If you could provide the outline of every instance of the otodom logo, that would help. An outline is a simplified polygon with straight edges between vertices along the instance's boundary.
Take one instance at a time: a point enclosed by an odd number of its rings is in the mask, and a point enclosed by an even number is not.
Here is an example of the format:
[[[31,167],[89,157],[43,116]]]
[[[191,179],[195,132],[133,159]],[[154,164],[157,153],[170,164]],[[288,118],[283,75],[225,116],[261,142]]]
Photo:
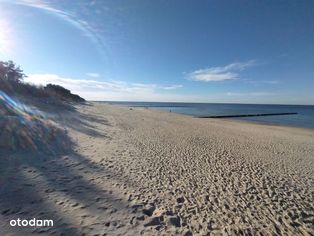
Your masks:
[[[24,219],[16,218],[18,219],[14,219],[10,220],[10,226],[15,227],[25,227],[29,226],[34,227],[52,227],[54,225],[53,220],[49,219],[43,219],[45,220],[33,218],[34,219]]]

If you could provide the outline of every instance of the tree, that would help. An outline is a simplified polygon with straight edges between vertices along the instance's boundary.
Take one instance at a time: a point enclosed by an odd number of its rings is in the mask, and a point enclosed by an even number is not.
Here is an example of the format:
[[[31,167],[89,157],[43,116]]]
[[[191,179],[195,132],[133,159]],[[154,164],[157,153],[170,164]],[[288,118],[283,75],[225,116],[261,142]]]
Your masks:
[[[27,97],[27,96],[38,97],[56,97],[57,99],[61,99],[67,101],[82,102],[86,101],[79,96],[71,93],[71,91],[59,85],[49,84],[44,87],[39,87],[23,82],[23,79],[27,76],[23,72],[23,70],[12,61],[3,62],[5,61],[0,61],[0,91],[4,92],[11,96],[16,95],[20,95]]]
[[[13,61],[8,61],[6,62],[0,61],[0,78],[1,80],[5,80],[9,82],[18,83],[22,82],[24,78],[26,76],[20,68],[18,65],[17,67]]]

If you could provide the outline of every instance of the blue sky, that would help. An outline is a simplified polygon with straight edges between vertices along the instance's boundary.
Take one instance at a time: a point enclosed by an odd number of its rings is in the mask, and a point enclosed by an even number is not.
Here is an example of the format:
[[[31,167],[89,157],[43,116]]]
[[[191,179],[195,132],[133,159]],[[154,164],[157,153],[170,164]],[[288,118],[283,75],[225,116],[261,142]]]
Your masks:
[[[204,1],[146,1],[142,0],[122,1],[64,1],[20,0],[14,1],[0,0],[0,60],[12,59],[21,66],[29,76],[25,81],[37,84],[56,83],[66,87],[90,100],[178,101],[191,102],[269,103],[290,104],[314,104],[314,1]]]

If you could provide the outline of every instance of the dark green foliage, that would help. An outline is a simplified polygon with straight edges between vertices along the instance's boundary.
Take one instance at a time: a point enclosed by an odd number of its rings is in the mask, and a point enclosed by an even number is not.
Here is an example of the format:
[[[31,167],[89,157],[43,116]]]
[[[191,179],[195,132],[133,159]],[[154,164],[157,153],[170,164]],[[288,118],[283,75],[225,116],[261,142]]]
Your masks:
[[[64,101],[79,102],[84,102],[85,100],[79,96],[71,93],[71,91],[59,85],[49,84],[45,87],[37,86],[22,82],[26,76],[20,68],[20,67],[15,65],[13,61],[4,62],[0,60],[0,90],[12,96],[18,96],[34,98],[55,98],[60,99]]]
[[[51,84],[49,84],[45,86],[44,89],[46,91],[49,93],[59,97],[60,98],[66,100],[70,100],[76,102],[84,102],[85,100],[79,96],[75,94],[72,94],[70,90],[66,89],[63,87],[59,85]]]
[[[14,83],[20,83],[23,79],[25,76],[25,75],[18,65],[17,67],[13,61],[8,61],[6,62],[0,61],[0,76],[1,80],[5,80]]]
[[[63,87],[59,85],[52,84],[48,84],[43,88],[45,89],[49,91],[49,90],[61,95],[66,96],[70,95],[71,94],[70,90],[66,89]]]

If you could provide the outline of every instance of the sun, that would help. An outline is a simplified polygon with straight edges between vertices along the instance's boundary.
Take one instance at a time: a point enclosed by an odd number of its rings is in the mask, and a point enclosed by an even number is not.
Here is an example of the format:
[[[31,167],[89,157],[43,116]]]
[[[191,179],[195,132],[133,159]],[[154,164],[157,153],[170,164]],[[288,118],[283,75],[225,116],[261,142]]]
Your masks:
[[[1,57],[3,55],[5,56],[10,55],[13,49],[13,38],[12,29],[7,21],[3,19],[0,19],[0,53]]]

